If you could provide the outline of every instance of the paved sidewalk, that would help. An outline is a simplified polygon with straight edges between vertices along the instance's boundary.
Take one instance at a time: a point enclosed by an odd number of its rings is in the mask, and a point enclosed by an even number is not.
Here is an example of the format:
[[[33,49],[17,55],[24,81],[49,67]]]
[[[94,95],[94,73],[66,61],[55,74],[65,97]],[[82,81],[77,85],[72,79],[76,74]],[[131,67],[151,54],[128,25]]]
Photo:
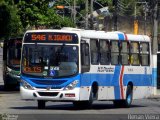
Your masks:
[[[147,99],[160,99],[160,95],[152,95],[154,96],[151,96]]]
[[[160,88],[159,90],[158,88],[157,93],[158,94],[150,96],[149,99],[160,99]]]

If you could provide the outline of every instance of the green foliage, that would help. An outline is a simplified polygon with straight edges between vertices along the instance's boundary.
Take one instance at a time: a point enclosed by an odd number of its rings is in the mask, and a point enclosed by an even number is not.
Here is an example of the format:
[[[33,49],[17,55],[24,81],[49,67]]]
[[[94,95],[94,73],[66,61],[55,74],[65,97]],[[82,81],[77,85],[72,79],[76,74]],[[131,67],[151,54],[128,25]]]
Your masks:
[[[106,4],[106,6],[111,6],[112,5],[112,1],[114,0],[96,0],[102,4]]]
[[[16,6],[12,5],[14,6],[10,6],[10,13],[11,17],[9,27],[12,28],[10,32],[10,36],[17,37],[18,34],[18,36],[22,34],[23,34],[22,24],[20,20],[20,16],[18,14],[17,16],[18,8],[17,10]]]
[[[57,5],[72,6],[74,1],[72,0],[57,0],[53,2],[53,0],[0,0],[0,38],[2,38],[12,36],[16,36],[22,34],[27,29],[37,28],[41,26],[45,27],[46,28],[60,28],[64,26],[76,27],[74,26],[76,26],[73,21],[73,19],[69,16],[73,16],[73,7],[72,8],[68,8],[68,12],[69,10],[71,12],[67,14],[57,14],[58,9],[56,7]],[[116,14],[128,16],[133,15],[134,15],[135,0],[118,0],[118,13]],[[76,0],[76,6],[80,6],[80,9],[77,9],[77,12],[76,17],[77,21],[81,23],[83,21],[82,25],[83,23],[84,25],[85,15],[86,13],[85,8],[85,4],[86,0]],[[109,6],[109,9],[111,13],[115,13],[115,6],[113,6],[113,0],[96,0],[96,1],[104,6]],[[137,6],[137,15],[143,15],[144,13],[143,7],[144,6],[141,5]],[[96,4],[98,7],[98,4],[94,2],[94,10],[96,10]],[[87,11],[90,11],[90,0],[89,1],[89,7],[88,5],[89,10]],[[49,3],[53,3],[53,6],[49,6]]]
[[[21,33],[22,29],[21,22],[19,16],[17,14],[17,9],[15,5],[8,4],[11,2],[6,3],[8,2],[3,1],[1,2],[0,3],[0,27],[1,25],[0,30],[0,38],[7,38],[11,36],[16,36]]]
[[[75,25],[71,24],[71,19],[65,18],[67,17],[61,18],[63,17],[57,14],[56,13],[55,8],[53,7],[50,8],[49,5],[49,1],[44,1],[33,0],[29,1],[21,0],[18,5],[19,11],[19,15],[21,16],[21,20],[23,24],[23,27],[26,29],[34,27],[38,28],[40,26],[44,26],[46,28],[59,28],[65,26],[73,26]],[[61,4],[61,3],[62,2],[58,3]],[[57,2],[56,4],[58,4]]]
[[[1,3],[0,1],[0,27],[1,25],[0,30],[0,38],[3,38],[9,36],[9,33],[7,31],[9,30],[10,18],[11,18],[9,9],[7,5],[3,0]]]
[[[130,16],[134,15],[135,6],[135,2],[137,1],[134,0],[118,0],[117,4],[117,8],[118,12],[119,15]]]

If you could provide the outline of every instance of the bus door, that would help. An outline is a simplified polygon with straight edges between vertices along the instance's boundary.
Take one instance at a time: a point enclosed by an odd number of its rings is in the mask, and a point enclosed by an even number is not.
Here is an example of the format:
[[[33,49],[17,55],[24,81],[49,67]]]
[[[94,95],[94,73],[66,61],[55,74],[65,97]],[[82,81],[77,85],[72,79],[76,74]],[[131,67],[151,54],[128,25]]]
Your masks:
[[[89,92],[90,82],[90,72],[89,74],[90,68],[90,64],[89,49],[89,44],[85,41],[82,40],[80,50],[81,48],[81,54],[80,52],[81,56],[80,54],[81,58],[81,77],[80,82],[81,86],[80,84],[81,88],[80,95],[80,100],[87,100],[89,99],[89,95],[90,91]]]

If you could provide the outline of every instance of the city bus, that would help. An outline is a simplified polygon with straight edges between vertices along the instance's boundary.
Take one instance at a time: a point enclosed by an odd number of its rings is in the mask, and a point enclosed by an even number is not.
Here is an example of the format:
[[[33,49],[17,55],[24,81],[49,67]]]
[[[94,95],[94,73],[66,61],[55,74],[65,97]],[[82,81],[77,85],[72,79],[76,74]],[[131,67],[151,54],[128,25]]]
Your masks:
[[[8,40],[4,40],[3,47],[3,73],[4,87],[6,90],[18,87],[19,86],[20,76],[20,64],[21,52],[22,42],[22,38],[12,38]]]
[[[150,37],[143,35],[139,35],[125,34],[121,32],[110,32],[89,30],[73,29],[69,29],[65,28],[60,30],[33,30],[27,31],[24,35],[22,46],[23,48],[22,52],[21,67],[21,77],[20,92],[23,100],[36,100],[37,102],[38,109],[44,109],[47,101],[64,101],[73,102],[74,107],[88,107],[92,105],[93,101],[97,100],[102,101],[107,100],[112,101],[116,107],[130,107],[133,99],[138,99],[145,98],[151,95],[153,87],[152,84],[152,71],[151,46]]]

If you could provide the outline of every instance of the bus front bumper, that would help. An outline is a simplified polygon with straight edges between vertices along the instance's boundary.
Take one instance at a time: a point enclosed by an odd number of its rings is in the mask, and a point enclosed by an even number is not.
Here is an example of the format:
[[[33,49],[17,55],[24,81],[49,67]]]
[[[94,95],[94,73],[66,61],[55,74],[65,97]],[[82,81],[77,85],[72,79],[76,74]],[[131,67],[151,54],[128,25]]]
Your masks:
[[[49,89],[51,90],[43,89],[38,89],[32,90],[26,89],[22,86],[20,86],[20,91],[22,99],[27,100],[38,100],[53,101],[75,101],[79,100],[79,88],[74,88],[74,90],[59,90]]]

